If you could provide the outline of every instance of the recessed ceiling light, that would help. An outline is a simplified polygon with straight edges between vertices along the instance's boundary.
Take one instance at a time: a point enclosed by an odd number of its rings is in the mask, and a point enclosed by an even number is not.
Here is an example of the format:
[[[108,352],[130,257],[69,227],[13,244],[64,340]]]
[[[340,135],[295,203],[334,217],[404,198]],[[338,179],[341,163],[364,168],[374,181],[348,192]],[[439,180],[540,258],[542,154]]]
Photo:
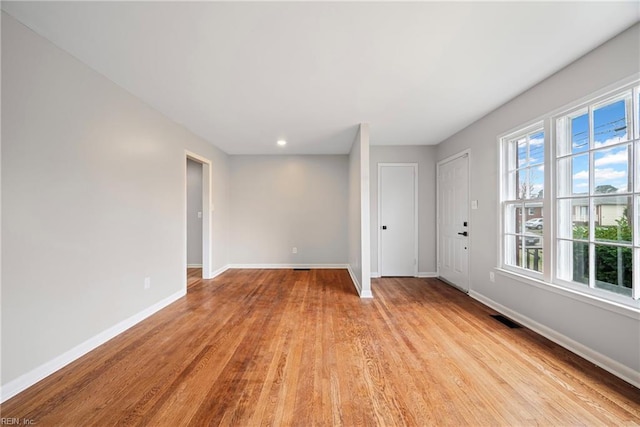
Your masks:
[[[288,143],[284,140],[282,139],[277,141],[277,145],[282,147],[286,145]]]

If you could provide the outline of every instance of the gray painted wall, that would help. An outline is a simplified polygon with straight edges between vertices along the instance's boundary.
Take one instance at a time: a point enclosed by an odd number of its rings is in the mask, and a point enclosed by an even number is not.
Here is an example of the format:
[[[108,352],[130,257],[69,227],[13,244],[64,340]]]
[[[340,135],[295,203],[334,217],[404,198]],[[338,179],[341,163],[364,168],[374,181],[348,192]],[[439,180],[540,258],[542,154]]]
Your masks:
[[[347,264],[347,205],[348,159],[346,155],[322,156],[248,156],[231,156],[230,182],[232,211],[231,251],[230,264]],[[297,247],[298,254],[292,253],[292,247]]]
[[[203,171],[202,164],[191,159],[187,159],[187,264],[193,266],[202,265],[202,236],[203,224],[202,220],[203,204],[202,192],[203,190],[202,179]]]
[[[2,376],[3,386],[117,324],[186,288],[185,149],[210,159],[213,165],[214,231],[214,267],[219,268],[227,264],[226,253],[228,196],[227,155],[170,120],[8,16],[2,12]],[[144,277],[151,277],[151,289],[143,290]]]
[[[419,244],[418,263],[418,273],[436,273],[436,146],[371,146],[370,151],[370,171],[371,183],[370,187],[371,237],[371,269],[373,273],[378,273],[378,163],[418,163],[418,240]]]
[[[566,293],[558,293],[544,287],[536,287],[515,280],[510,276],[497,274],[495,283],[489,282],[489,272],[500,264],[497,258],[498,242],[497,218],[499,214],[497,187],[499,169],[497,136],[626,78],[640,71],[640,24],[628,30],[442,143],[437,148],[437,158],[442,159],[470,148],[470,200],[478,200],[478,210],[470,210],[470,284],[471,290],[539,323],[635,371],[640,371],[640,322],[638,313],[629,311],[624,315],[617,310],[611,311],[578,299],[572,298]]]

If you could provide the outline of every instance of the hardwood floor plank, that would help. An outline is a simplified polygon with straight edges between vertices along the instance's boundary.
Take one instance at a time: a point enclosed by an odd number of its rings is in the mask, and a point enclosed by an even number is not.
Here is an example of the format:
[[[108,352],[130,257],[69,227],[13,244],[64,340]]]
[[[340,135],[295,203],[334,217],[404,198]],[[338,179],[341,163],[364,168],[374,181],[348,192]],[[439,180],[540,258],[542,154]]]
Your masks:
[[[203,280],[199,269],[188,270],[188,295],[2,405],[2,417],[32,418],[39,426],[176,426],[199,425],[251,426],[266,425],[280,426],[567,425],[640,425],[640,390],[527,329],[509,329],[489,316],[495,312],[436,279],[392,278],[374,280],[374,300],[359,300],[346,270],[230,270],[212,280]]]

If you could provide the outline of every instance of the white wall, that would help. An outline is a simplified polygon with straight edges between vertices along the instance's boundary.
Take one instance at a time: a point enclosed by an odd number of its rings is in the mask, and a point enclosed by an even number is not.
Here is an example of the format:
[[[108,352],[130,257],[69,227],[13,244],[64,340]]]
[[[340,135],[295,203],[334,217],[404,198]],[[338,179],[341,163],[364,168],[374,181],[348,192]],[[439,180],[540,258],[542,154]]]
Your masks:
[[[212,160],[214,204],[214,267],[227,265],[226,252],[228,208],[227,155],[162,115],[8,16],[2,13],[2,369],[3,399],[108,338],[112,332],[184,294],[186,287],[185,149]],[[143,290],[144,277],[151,277],[151,289]]]
[[[232,265],[298,265],[347,264],[347,203],[348,159],[346,155],[272,156],[242,156],[231,156],[230,182],[232,210],[232,225],[230,261]],[[291,253],[293,246],[297,248],[298,254]]]
[[[378,275],[378,231],[380,224],[378,224],[378,163],[418,163],[418,241],[419,245],[418,262],[418,271],[420,276],[435,276],[436,270],[436,146],[370,146],[370,201],[371,223],[370,233],[371,243],[371,266],[372,274]]]
[[[190,266],[201,266],[203,261],[202,256],[202,236],[203,224],[202,220],[203,206],[203,184],[202,180],[203,174],[203,169],[202,164],[191,159],[187,159],[187,264]]]
[[[489,281],[489,274],[499,263],[497,256],[498,241],[497,218],[499,214],[497,193],[499,164],[497,136],[630,76],[640,71],[640,26],[636,25],[579,60],[440,144],[437,149],[437,158],[441,159],[470,148],[470,200],[478,200],[479,208],[471,211],[470,286],[472,295],[501,305],[514,315],[523,316],[540,330],[596,361],[640,385],[640,316],[637,311],[625,309],[606,309],[584,298],[572,298],[568,292],[554,291],[547,287],[537,287],[517,281],[508,276],[497,274],[495,284]]]
[[[370,274],[370,239],[369,235],[370,223],[369,200],[369,124],[361,124],[353,144],[349,157],[349,174],[348,185],[349,193],[348,216],[349,225],[348,230],[349,270],[361,298],[372,298]]]

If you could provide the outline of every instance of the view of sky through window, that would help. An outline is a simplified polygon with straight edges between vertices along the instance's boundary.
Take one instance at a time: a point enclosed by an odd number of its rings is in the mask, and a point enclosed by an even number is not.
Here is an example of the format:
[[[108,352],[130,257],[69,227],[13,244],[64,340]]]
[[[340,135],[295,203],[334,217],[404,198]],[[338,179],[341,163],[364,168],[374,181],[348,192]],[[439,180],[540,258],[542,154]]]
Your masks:
[[[627,123],[626,101],[622,99],[602,106],[593,110],[593,143],[590,148],[597,149],[594,153],[594,166],[595,192],[602,193],[628,192],[628,184],[629,147],[625,145],[609,149],[602,148],[628,140]],[[590,150],[589,114],[585,112],[571,119],[571,131],[572,153],[576,154]],[[589,185],[589,155],[580,155],[573,157],[572,165],[573,193],[578,194],[587,192]]]

